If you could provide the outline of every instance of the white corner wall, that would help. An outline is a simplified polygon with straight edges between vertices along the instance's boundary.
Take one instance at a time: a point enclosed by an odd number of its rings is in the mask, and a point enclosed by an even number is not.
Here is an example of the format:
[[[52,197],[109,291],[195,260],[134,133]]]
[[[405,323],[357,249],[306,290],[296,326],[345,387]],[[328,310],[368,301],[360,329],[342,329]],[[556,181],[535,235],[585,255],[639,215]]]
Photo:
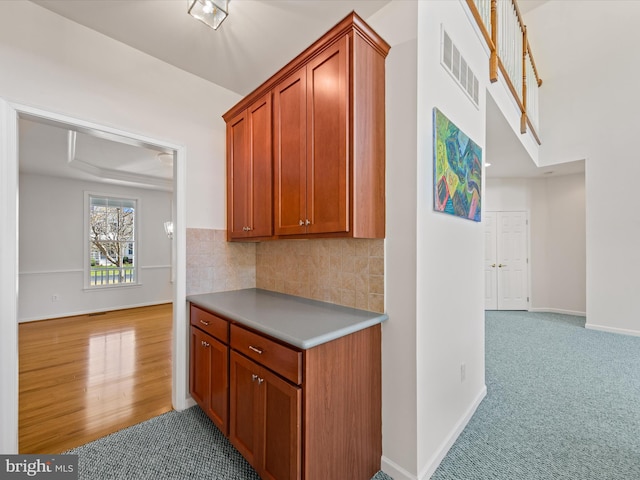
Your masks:
[[[385,307],[390,319],[382,324],[382,392],[383,454],[381,468],[396,480],[415,479],[417,474],[417,449],[416,340],[416,265],[417,245],[416,230],[417,208],[417,126],[417,2],[393,2],[366,21],[392,46],[386,61],[386,220],[385,261]]]
[[[171,280],[171,242],[164,233],[163,222],[171,218],[172,193],[145,189],[135,189],[104,184],[30,174],[21,174],[19,190],[19,291],[18,322],[29,321],[168,302],[173,300]],[[84,289],[84,250],[85,244],[84,219],[84,191],[113,196],[138,199],[138,270],[140,286],[134,286]],[[57,295],[58,301],[52,302],[52,295]]]
[[[469,19],[465,2],[444,1],[418,2],[418,108],[417,131],[418,138],[417,199],[417,327],[418,479],[429,478],[486,394],[484,352],[484,228],[482,224],[433,211],[433,132],[432,111],[435,106],[484,150],[486,134],[486,92],[489,82],[487,54]],[[480,84],[479,108],[475,106],[440,63],[441,27],[443,26],[477,77]],[[466,365],[466,379],[461,381],[461,367]]]
[[[485,90],[488,83],[487,56],[467,16],[464,2],[431,1],[427,2],[394,2],[367,20],[392,46],[387,62],[387,184],[386,305],[389,320],[383,327],[383,450],[382,469],[397,480],[430,477],[485,395],[484,368],[483,224],[433,212],[433,182],[432,109],[437,106],[481,147],[485,142]],[[476,107],[440,64],[439,47],[442,23],[470,63],[481,84],[480,109]],[[466,380],[461,382],[461,363],[466,365]]]
[[[612,0],[580,2],[580,9],[570,1],[549,1],[530,12],[526,17],[529,35],[544,81],[541,91],[540,120],[544,142],[541,148],[541,165],[586,159],[586,278],[586,299],[587,327],[640,336],[640,305],[637,301],[637,272],[640,268],[640,250],[637,245],[640,234],[640,223],[633,219],[632,208],[637,202],[637,195],[630,183],[640,175],[640,163],[632,147],[640,120],[640,98],[637,94],[637,79],[640,74],[640,64],[630,60],[628,46],[640,44],[640,31],[637,27],[637,20],[640,16],[640,2]]]

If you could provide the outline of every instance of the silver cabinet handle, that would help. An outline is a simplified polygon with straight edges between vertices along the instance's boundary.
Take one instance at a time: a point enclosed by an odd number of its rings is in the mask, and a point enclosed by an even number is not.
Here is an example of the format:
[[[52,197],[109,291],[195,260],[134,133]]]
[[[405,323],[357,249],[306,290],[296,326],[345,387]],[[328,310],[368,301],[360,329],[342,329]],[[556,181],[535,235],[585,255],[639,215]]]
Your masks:
[[[263,355],[263,350],[259,348],[255,347],[251,345],[248,348],[253,351],[261,355],[262,353]]]
[[[499,264],[498,266],[499,268],[506,267],[508,266],[505,264]]]
[[[210,345],[209,343],[205,341],[201,341],[201,345],[204,347],[209,347]]]
[[[299,226],[304,226],[305,224],[306,223],[302,220],[299,220]]]
[[[264,379],[262,378],[258,378],[258,384],[261,385],[264,381]]]
[[[200,320],[200,323],[206,326],[210,325],[209,324],[209,322],[202,320]]]
[[[258,375],[254,374],[252,374],[252,382],[254,382],[258,379]]]
[[[310,225],[311,223],[309,219],[306,219],[305,225]]]
[[[497,267],[496,266],[495,262],[494,264],[491,264],[492,269],[493,268]]]

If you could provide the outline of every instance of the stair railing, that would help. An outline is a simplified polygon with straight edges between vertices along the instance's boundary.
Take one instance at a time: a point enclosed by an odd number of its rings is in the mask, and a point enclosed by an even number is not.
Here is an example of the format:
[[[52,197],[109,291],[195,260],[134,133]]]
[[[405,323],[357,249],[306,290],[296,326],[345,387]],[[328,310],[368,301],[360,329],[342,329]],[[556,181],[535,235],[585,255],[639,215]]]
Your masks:
[[[467,4],[479,27],[490,49],[490,82],[496,82],[500,71],[506,80],[507,86],[514,97],[521,111],[521,119],[520,130],[522,134],[527,133],[527,127],[538,143],[542,143],[536,131],[539,127],[538,110],[538,88],[543,84],[539,76],[527,37],[527,30],[525,26],[516,0],[466,0]]]

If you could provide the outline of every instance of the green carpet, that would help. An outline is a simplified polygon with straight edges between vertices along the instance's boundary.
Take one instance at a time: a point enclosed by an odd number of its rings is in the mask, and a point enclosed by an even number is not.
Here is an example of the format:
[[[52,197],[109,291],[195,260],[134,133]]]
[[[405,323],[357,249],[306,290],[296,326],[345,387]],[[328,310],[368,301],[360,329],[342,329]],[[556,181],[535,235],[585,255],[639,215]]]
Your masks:
[[[584,318],[565,315],[518,312],[486,312],[486,378],[488,393],[469,423],[433,476],[431,480],[640,480],[640,338],[584,329]]]
[[[172,411],[66,452],[79,455],[79,480],[260,480],[255,471],[214,425],[198,406],[194,406],[182,412]],[[382,472],[378,472],[371,480],[391,480]]]

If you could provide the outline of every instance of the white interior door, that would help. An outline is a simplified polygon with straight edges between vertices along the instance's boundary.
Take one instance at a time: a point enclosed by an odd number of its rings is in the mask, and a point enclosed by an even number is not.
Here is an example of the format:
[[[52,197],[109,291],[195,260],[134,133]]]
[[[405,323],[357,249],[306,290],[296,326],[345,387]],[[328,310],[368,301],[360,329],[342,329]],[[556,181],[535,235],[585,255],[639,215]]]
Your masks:
[[[493,309],[502,310],[528,310],[528,263],[527,252],[528,224],[526,212],[487,212],[485,230],[485,308],[489,310]]]

